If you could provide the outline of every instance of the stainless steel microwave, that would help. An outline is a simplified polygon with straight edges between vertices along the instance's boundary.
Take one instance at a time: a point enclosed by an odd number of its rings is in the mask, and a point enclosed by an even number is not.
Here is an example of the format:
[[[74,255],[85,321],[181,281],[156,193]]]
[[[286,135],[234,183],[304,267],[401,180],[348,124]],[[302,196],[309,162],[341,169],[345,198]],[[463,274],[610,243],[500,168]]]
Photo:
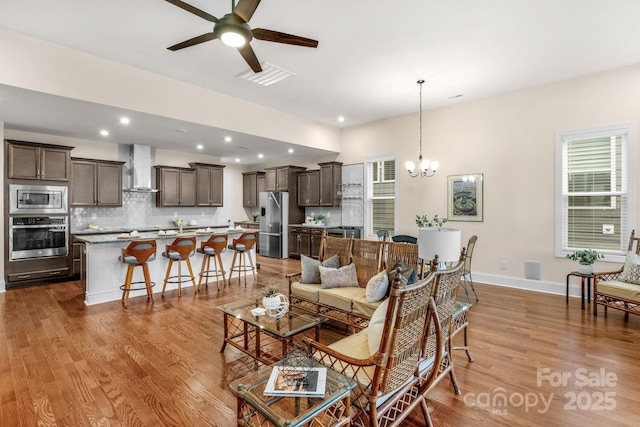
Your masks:
[[[9,186],[10,194],[9,214],[68,214],[68,187],[64,186],[21,185],[13,184]]]

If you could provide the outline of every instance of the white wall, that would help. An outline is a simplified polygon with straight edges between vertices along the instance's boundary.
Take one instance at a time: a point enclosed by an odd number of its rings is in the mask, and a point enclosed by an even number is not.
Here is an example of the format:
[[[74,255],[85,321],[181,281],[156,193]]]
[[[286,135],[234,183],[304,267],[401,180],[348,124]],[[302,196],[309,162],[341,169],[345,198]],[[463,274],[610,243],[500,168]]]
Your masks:
[[[463,242],[476,233],[478,240],[473,261],[475,271],[489,281],[505,284],[516,281],[504,278],[524,278],[524,260],[541,261],[542,282],[528,284],[532,289],[560,290],[559,286],[549,287],[544,282],[562,284],[568,272],[576,269],[575,262],[554,257],[554,149],[555,131],[625,122],[638,122],[640,111],[640,64],[621,69],[425,112],[423,124],[423,153],[426,158],[440,160],[441,168],[433,178],[410,178],[402,166],[400,176],[400,233],[416,235],[415,214],[422,214],[446,216],[447,174],[484,173],[484,223],[452,222],[447,225],[463,229]],[[363,155],[398,153],[402,164],[407,160],[416,160],[418,155],[418,114],[412,114],[342,130],[342,151],[337,160],[346,163],[362,161]],[[612,264],[598,263],[595,270],[613,268]],[[508,270],[499,269],[499,261],[507,261]]]
[[[235,98],[68,48],[5,30],[0,29],[0,48],[3,63],[12,65],[0,67],[0,83],[17,87],[156,115],[226,129],[281,141],[339,152],[340,145],[338,128],[334,127]]]

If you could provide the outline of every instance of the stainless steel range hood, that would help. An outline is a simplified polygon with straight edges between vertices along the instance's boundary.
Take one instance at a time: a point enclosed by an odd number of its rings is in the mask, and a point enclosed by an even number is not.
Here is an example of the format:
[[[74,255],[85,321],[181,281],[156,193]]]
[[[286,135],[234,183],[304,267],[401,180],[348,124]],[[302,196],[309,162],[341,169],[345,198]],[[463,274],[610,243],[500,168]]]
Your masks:
[[[152,164],[151,147],[149,146],[137,144],[133,144],[128,147],[130,148],[128,161],[130,177],[130,184],[129,188],[126,188],[122,191],[135,192],[157,192],[157,189],[152,188],[151,176]]]

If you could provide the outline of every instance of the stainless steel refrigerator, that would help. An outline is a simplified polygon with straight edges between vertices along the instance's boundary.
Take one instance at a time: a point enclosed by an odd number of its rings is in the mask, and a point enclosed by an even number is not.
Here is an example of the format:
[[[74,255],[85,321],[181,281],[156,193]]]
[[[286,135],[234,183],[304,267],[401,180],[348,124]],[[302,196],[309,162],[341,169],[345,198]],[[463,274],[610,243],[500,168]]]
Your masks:
[[[260,255],[275,258],[288,258],[288,240],[289,210],[289,192],[262,192],[259,194],[260,216],[260,230],[259,243]]]

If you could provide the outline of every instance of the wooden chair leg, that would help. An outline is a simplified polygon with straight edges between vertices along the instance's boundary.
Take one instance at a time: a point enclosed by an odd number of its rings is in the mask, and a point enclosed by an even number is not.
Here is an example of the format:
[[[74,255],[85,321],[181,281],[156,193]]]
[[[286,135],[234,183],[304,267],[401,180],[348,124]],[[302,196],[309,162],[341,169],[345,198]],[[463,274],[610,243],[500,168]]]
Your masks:
[[[231,282],[233,275],[234,270],[238,253],[237,251],[234,251],[233,259],[232,260],[232,264],[229,273],[229,284],[230,286]],[[240,274],[238,271],[238,276],[239,278]]]
[[[169,259],[169,263],[167,269],[164,281],[162,292],[163,297],[166,287],[171,271],[173,263],[173,259]]]
[[[128,264],[125,280],[122,297],[122,300],[125,305],[128,301],[129,294],[132,282],[133,270],[133,265],[130,264],[129,266]]]
[[[198,286],[198,290],[199,290],[202,283],[203,276],[208,269],[208,265],[209,257],[208,255],[204,255],[199,276]],[[208,277],[205,281],[205,284],[208,288]]]
[[[147,263],[146,262],[142,264],[144,279],[145,279],[145,283],[147,290],[148,298],[152,301],[150,302],[154,302],[153,296],[152,285]]]
[[[193,286],[194,290],[197,290],[197,286],[195,282],[195,278],[192,269],[191,264],[189,258],[186,258],[185,260],[186,262]]]
[[[224,287],[226,287],[227,286],[226,273],[224,269],[224,265],[222,261],[221,255],[218,253],[216,253],[217,262],[218,266],[215,268],[219,268],[222,276]]]

